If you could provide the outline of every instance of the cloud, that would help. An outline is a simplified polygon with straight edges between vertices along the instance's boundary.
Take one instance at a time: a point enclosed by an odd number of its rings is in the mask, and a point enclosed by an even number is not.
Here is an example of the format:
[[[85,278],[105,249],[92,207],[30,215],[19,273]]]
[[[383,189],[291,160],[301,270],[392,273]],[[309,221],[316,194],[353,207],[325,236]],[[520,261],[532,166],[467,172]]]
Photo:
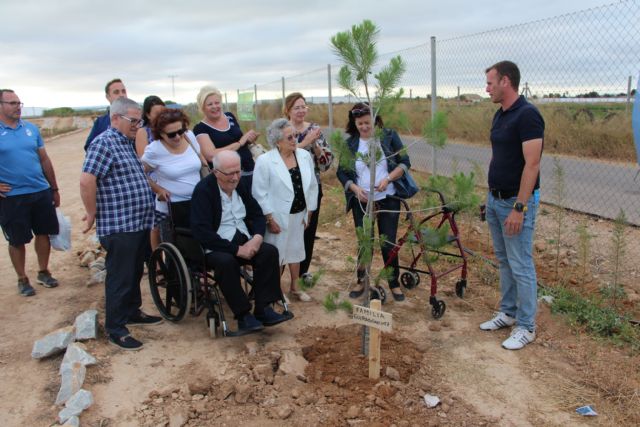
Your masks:
[[[330,37],[365,18],[373,20],[381,29],[379,52],[391,52],[427,43],[432,34],[444,39],[567,12],[602,3],[602,0],[565,1],[543,0],[474,2],[450,0],[445,3],[420,0],[401,0],[393,2],[319,1],[276,0],[270,2],[242,0],[228,1],[183,0],[179,2],[163,0],[110,3],[92,0],[65,0],[47,1],[22,0],[2,3],[3,24],[0,28],[0,49],[3,53],[3,66],[0,70],[0,85],[17,89],[27,103],[44,106],[101,104],[105,102],[102,88],[109,79],[118,76],[124,80],[132,97],[141,99],[152,92],[165,98],[171,95],[170,75],[175,75],[176,98],[183,102],[192,102],[202,82],[214,84],[235,97],[235,90],[262,84],[275,87],[282,76],[292,77],[292,84],[320,84],[327,74],[323,72],[304,74],[338,62],[330,49]],[[407,58],[421,69],[427,69],[428,58]]]

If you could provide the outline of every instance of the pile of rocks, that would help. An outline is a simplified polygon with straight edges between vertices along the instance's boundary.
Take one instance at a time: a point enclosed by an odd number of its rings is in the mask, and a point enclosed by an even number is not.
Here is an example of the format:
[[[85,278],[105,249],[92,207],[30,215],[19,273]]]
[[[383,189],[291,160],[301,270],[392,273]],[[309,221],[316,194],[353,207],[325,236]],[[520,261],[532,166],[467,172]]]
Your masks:
[[[88,249],[78,251],[77,254],[80,266],[89,268],[90,272],[90,277],[85,285],[90,286],[98,284],[102,284],[105,282],[106,274],[105,259],[106,253],[95,236],[88,237],[87,241]]]
[[[90,391],[82,389],[86,373],[87,366],[96,364],[96,359],[86,351],[86,347],[78,341],[97,339],[97,310],[88,310],[76,317],[74,325],[59,329],[50,333],[34,343],[31,355],[36,359],[41,359],[56,355],[64,351],[65,353],[60,367],[61,385],[55,401],[55,405],[65,405],[58,415],[58,421],[64,426],[79,426],[79,414],[93,404],[93,397]]]

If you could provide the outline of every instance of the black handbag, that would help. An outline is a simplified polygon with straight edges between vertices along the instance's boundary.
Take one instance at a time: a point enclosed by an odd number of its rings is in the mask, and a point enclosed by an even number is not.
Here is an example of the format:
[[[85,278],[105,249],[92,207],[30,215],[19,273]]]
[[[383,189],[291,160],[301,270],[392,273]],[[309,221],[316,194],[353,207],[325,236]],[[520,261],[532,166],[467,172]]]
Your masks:
[[[403,199],[407,199],[412,197],[419,191],[419,187],[407,169],[402,176],[398,179],[393,182],[395,189],[395,195]]]

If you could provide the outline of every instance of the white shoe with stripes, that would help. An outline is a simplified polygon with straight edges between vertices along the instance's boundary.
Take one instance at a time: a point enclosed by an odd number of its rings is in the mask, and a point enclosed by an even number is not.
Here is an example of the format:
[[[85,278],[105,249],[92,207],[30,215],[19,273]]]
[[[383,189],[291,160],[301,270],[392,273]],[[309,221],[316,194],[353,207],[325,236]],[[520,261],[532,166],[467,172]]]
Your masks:
[[[490,320],[480,324],[480,329],[487,331],[494,331],[506,327],[512,326],[516,323],[516,319],[502,312],[497,312],[494,317]]]
[[[518,326],[513,329],[509,338],[502,343],[502,347],[509,350],[517,350],[521,349],[528,344],[534,341],[536,337],[535,331],[529,331],[526,329]]]

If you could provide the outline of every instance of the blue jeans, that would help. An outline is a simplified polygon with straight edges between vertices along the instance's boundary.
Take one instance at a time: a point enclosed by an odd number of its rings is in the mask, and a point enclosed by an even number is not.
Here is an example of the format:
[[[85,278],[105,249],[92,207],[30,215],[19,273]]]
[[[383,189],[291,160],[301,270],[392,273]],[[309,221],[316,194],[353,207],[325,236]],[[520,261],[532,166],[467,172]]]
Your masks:
[[[533,196],[529,198],[527,205],[528,209],[524,214],[524,220],[522,229],[518,235],[505,235],[504,223],[507,217],[511,212],[517,197],[503,200],[494,198],[490,192],[487,198],[486,217],[492,237],[495,255],[499,262],[501,295],[500,311],[508,315],[516,318],[516,325],[534,331],[537,306],[537,281],[535,267],[532,252],[536,213],[538,206]]]

